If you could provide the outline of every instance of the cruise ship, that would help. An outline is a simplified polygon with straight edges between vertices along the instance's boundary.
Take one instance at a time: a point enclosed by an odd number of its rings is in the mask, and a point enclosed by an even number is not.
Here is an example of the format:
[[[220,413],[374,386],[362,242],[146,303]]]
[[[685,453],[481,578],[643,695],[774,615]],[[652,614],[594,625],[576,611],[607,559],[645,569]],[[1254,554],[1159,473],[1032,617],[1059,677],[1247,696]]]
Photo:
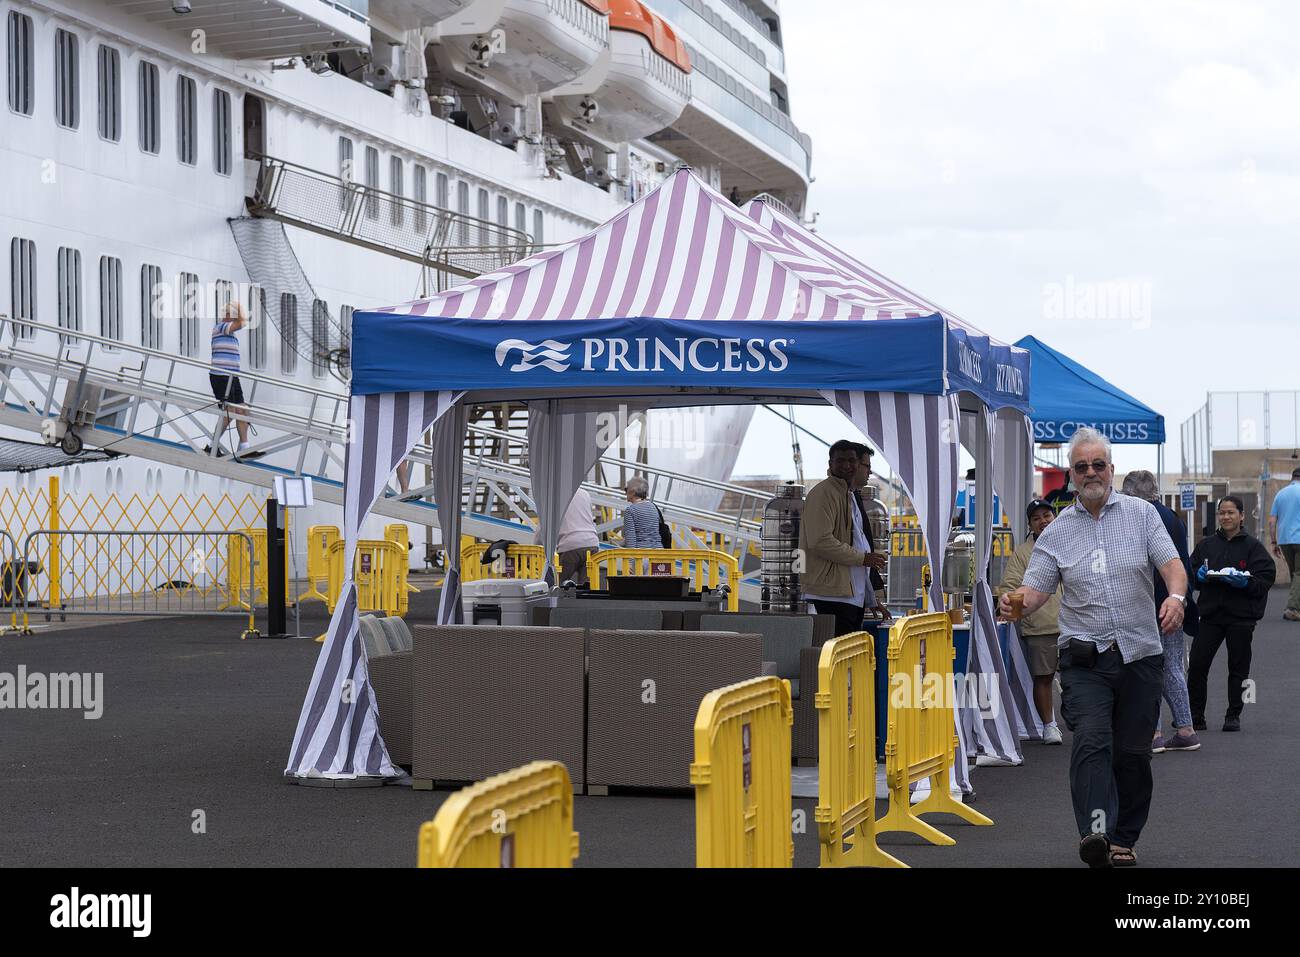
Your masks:
[[[124,376],[161,354],[193,360],[169,371],[160,398],[173,386],[204,391],[212,320],[232,298],[244,303],[253,321],[240,338],[244,373],[261,379],[251,405],[308,417],[343,417],[345,403],[322,413],[319,394],[346,396],[349,317],[354,309],[405,301],[583,235],[687,163],[738,204],[763,193],[803,216],[810,182],[811,142],[792,121],[778,0],[3,0],[6,108],[0,111],[0,225],[10,256],[0,284],[0,311],[10,319],[4,338],[32,353],[77,358]],[[251,490],[201,463],[132,457],[65,467],[67,488],[176,496]],[[702,409],[689,444],[625,441],[619,453],[646,464],[726,481],[753,409]],[[476,410],[486,434],[520,435],[512,410]],[[13,439],[40,440],[9,415],[2,432]],[[266,461],[312,472],[288,452],[271,450]],[[339,522],[334,505],[309,510],[305,521]],[[12,367],[5,408],[26,401]],[[717,507],[708,488],[682,493],[699,507]],[[340,460],[321,460],[317,473],[341,477]]]

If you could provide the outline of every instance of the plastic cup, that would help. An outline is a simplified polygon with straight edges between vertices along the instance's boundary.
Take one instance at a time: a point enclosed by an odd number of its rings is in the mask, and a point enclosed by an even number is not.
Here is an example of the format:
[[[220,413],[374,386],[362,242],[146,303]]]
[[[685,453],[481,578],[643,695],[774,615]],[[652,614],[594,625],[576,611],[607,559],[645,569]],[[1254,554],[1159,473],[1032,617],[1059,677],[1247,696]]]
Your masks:
[[[1024,613],[1024,595],[1017,593],[1013,593],[1008,596],[1009,598],[1010,609],[1007,615],[1007,621],[1020,621]]]

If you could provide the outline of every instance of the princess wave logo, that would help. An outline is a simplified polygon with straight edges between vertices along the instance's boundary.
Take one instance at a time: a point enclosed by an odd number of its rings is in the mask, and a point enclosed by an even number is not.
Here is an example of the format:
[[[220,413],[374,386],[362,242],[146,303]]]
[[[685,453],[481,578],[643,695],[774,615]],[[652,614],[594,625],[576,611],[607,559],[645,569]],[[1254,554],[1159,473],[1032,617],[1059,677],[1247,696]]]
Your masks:
[[[569,369],[569,351],[571,344],[548,339],[544,340],[536,346],[520,339],[508,339],[500,342],[495,349],[495,358],[498,365],[504,367],[508,361],[512,352],[518,350],[521,354],[519,360],[508,369],[512,372],[525,372],[541,366],[559,374]]]

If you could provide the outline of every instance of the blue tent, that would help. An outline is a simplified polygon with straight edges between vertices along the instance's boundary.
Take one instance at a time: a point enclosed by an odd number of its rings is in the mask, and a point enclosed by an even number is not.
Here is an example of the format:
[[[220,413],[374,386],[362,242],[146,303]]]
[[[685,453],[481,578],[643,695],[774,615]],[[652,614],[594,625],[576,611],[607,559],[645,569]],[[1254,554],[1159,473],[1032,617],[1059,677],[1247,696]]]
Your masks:
[[[1032,378],[1030,393],[1034,441],[1042,443],[1066,442],[1078,427],[1088,426],[1105,434],[1113,444],[1163,444],[1165,440],[1164,418],[1146,405],[1103,379],[1090,370],[1032,336],[1025,336],[1014,345],[1030,352],[1032,359]]]

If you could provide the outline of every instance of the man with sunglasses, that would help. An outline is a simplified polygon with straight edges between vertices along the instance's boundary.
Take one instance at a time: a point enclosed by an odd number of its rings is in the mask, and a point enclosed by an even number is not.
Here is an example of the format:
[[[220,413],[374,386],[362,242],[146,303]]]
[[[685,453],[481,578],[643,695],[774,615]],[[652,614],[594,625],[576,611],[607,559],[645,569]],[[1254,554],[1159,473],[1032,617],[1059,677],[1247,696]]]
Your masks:
[[[1070,781],[1082,860],[1094,867],[1136,865],[1134,848],[1149,814],[1152,791],[1150,731],[1158,722],[1163,673],[1162,635],[1182,626],[1188,583],[1185,569],[1157,511],[1150,502],[1117,493],[1112,486],[1114,472],[1109,441],[1097,431],[1086,427],[1073,434],[1068,451],[1078,499],[1039,535],[1020,588],[999,598],[1000,609],[1007,617],[1012,612],[1010,594],[1023,594],[1026,614],[1041,608],[1062,585],[1059,644],[1063,718],[1073,734]],[[1154,601],[1153,566],[1164,580],[1170,595],[1157,611]]]

